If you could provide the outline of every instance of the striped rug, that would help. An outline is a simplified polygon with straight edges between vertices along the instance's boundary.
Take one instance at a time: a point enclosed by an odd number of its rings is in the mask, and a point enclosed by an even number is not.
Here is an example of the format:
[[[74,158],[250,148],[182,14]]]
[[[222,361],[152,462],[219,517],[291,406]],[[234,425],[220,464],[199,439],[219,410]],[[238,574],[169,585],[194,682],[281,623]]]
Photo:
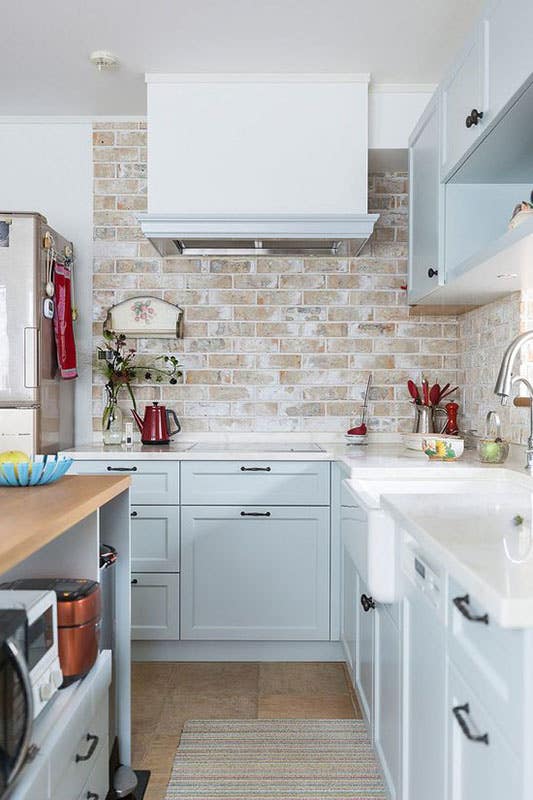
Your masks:
[[[211,720],[187,722],[176,754],[165,800],[218,800],[225,798],[240,800],[384,800],[386,796],[379,770],[364,724],[361,720]]]

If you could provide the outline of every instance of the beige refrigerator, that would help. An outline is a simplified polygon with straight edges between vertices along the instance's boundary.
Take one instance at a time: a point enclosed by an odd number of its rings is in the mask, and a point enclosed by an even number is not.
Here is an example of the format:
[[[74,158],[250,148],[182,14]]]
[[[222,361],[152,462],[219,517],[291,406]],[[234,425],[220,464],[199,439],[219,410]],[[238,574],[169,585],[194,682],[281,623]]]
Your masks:
[[[44,217],[37,213],[18,213],[0,212],[0,451],[11,449],[22,450],[29,454],[53,453],[73,445],[74,429],[74,380],[61,379],[58,367],[53,318],[57,312],[53,289],[53,264],[71,263],[73,255],[72,244],[50,227]]]

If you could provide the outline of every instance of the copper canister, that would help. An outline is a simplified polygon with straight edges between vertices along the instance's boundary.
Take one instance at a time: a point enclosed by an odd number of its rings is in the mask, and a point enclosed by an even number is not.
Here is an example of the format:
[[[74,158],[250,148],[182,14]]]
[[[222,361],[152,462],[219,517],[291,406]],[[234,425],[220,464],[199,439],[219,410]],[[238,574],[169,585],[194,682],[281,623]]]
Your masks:
[[[63,687],[87,674],[98,657],[101,613],[101,602],[100,585],[95,582],[81,579],[68,581],[58,581],[55,588],[57,597],[59,658],[64,678]]]
[[[48,578],[33,578],[31,579],[21,579],[5,584],[2,588],[21,589],[47,589],[55,591],[57,600],[59,659],[64,678],[62,688],[85,676],[93,666],[98,656],[101,619],[101,596],[99,583],[88,579]]]

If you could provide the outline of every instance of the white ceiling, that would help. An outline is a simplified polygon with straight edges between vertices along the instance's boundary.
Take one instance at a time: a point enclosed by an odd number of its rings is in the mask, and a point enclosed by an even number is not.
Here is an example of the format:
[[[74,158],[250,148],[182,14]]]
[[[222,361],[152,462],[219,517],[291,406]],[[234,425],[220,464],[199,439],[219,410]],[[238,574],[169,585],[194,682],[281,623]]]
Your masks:
[[[0,108],[3,115],[52,114],[82,115],[137,114],[145,113],[144,72],[370,72],[375,83],[437,83],[482,6],[483,0],[286,0],[98,0],[27,0],[2,4],[0,63]],[[121,68],[115,73],[99,73],[88,63],[88,54],[95,49],[109,49],[121,59]]]

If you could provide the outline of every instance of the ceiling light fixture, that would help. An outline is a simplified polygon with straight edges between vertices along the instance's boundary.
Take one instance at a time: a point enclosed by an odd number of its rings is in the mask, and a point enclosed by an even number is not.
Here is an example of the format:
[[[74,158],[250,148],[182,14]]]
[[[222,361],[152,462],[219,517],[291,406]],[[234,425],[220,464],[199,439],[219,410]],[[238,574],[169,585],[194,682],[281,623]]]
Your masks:
[[[105,70],[109,70],[117,68],[119,65],[119,59],[110,52],[102,50],[96,50],[91,53],[89,57],[90,62],[97,68],[99,72]]]
[[[498,280],[499,279],[505,279],[514,278],[518,277],[517,273],[502,273],[497,275]]]

